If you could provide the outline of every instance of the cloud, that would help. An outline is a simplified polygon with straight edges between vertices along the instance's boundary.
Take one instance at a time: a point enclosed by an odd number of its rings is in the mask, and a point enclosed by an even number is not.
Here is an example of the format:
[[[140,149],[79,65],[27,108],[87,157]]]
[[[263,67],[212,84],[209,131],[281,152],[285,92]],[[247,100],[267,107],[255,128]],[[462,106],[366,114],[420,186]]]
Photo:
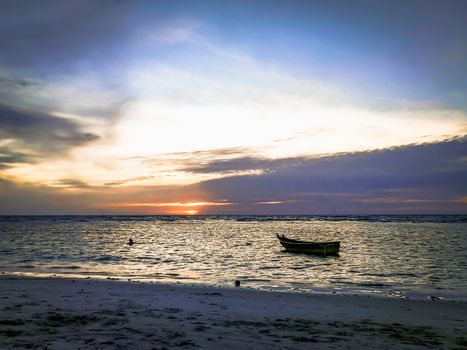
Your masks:
[[[64,192],[57,188],[27,184],[18,184],[0,178],[0,213],[8,215],[11,214],[63,214],[76,213],[79,208],[86,207],[88,201],[84,199],[84,195],[77,196]]]
[[[356,153],[345,153],[317,158],[300,158],[273,160],[255,165],[252,159],[245,157],[236,157],[229,166],[223,164],[223,169],[227,168],[235,172],[244,169],[265,166],[270,170],[257,175],[232,176],[190,185],[152,186],[139,186],[130,178],[127,186],[90,186],[80,179],[63,178],[52,187],[24,183],[18,184],[0,179],[0,214],[146,214],[183,213],[188,205],[199,214],[413,214],[466,213],[467,189],[465,185],[467,174],[467,141],[465,137],[438,143],[414,145]],[[205,171],[219,171],[219,166],[207,164]]]
[[[436,99],[465,106],[464,85],[466,53],[465,7],[462,1],[428,2],[421,7],[417,1],[401,4],[386,1],[376,4],[366,1],[351,5],[341,2],[314,2],[294,1],[287,3],[263,1],[224,3],[205,1],[196,4],[177,1],[81,1],[67,2],[55,0],[36,2],[18,0],[0,2],[0,64],[9,67],[32,69],[39,75],[57,71],[64,72],[73,67],[82,71],[98,69],[112,81],[126,65],[143,60],[209,66],[224,66],[222,61],[199,61],[194,45],[209,56],[222,56],[227,67],[232,59],[250,58],[303,75],[314,76],[323,81],[333,81],[347,86],[347,94],[356,93],[366,102],[370,99],[385,100],[396,95],[398,100],[405,100],[409,96],[416,100]],[[229,21],[225,21],[225,13],[229,13]]]
[[[243,204],[228,209],[235,212],[246,213],[323,214],[338,213],[342,214],[361,213],[399,213],[466,212],[465,204],[459,199],[467,194],[465,179],[467,175],[467,164],[464,159],[467,152],[467,141],[465,137],[438,143],[414,145],[365,152],[349,153],[310,159],[286,159],[267,162],[268,169],[274,169],[261,175],[251,176],[236,176],[202,182],[201,187],[218,198],[224,198],[229,201]],[[229,169],[243,169],[254,166],[251,159],[241,158],[231,161]],[[219,166],[207,164],[203,171],[216,171]],[[259,206],[257,202],[275,202],[284,202],[277,205]],[[215,208],[220,214],[224,208]],[[226,162],[222,165],[226,168]]]
[[[188,62],[183,65],[178,61],[168,66],[153,60],[132,66],[128,74],[129,89],[134,92],[134,98],[123,111],[121,122],[116,128],[116,133],[121,140],[122,148],[129,149],[135,153],[147,155],[201,149],[216,149],[242,146],[261,150],[262,156],[273,158],[300,155],[362,150],[406,144],[416,141],[435,141],[446,138],[446,135],[460,135],[467,115],[459,110],[430,106],[414,109],[393,105],[391,109],[375,109],[353,100],[351,95],[343,95],[340,89],[311,79],[301,79],[258,61],[248,63],[230,58],[200,53],[192,58],[194,63],[200,61],[200,65]]]
[[[60,179],[60,180],[56,182],[56,185],[60,187],[76,188],[80,189],[84,189],[91,188],[91,186],[85,182],[77,179]]]
[[[7,147],[0,147],[0,170],[8,168],[14,165],[14,164],[23,163],[28,163],[33,162],[33,158],[26,154],[18,152],[12,151]]]
[[[3,151],[11,157],[15,155],[23,154],[22,161],[26,160],[25,153],[30,158],[36,158],[63,155],[67,153],[70,149],[90,143],[99,139],[99,136],[93,133],[84,131],[83,126],[72,120],[38,112],[33,112],[11,108],[0,104],[0,140],[3,140],[7,145],[3,147]]]
[[[31,111],[35,113],[62,115],[72,118],[91,121],[96,120],[100,122],[115,122],[118,118],[121,110],[127,102],[131,100],[131,96],[123,93],[117,89],[104,88],[102,78],[97,74],[86,73],[69,75],[65,77],[51,77],[47,79],[35,79],[25,78],[16,73],[4,73],[0,71],[0,99],[2,103],[1,107],[6,107]]]
[[[29,87],[35,87],[39,85],[39,83],[35,81],[27,79],[19,78],[14,78],[10,77],[0,76],[0,92],[4,92],[4,91],[13,89],[15,90],[24,88]]]
[[[242,158],[237,158],[229,160],[220,160],[212,161],[207,164],[198,163],[198,164],[183,168],[181,170],[189,172],[200,173],[222,173],[236,171],[252,170],[256,170],[260,169],[264,171],[268,171],[271,164],[277,165],[277,161],[256,157],[244,157]]]
[[[228,148],[221,148],[215,149],[180,152],[167,153],[159,155],[158,157],[141,157],[140,161],[144,164],[151,166],[170,165],[175,169],[186,172],[201,173],[207,173],[212,172],[204,168],[207,166],[215,166],[214,162],[227,162],[227,167],[232,168],[229,162],[233,162],[242,157],[252,157],[260,151],[259,148],[243,147],[230,147]],[[222,169],[226,171],[230,169]],[[239,171],[243,169],[235,169]]]
[[[193,160],[190,165],[186,164],[186,166],[179,169],[181,171],[199,174],[208,174],[213,173],[224,174],[228,173],[233,174],[246,171],[255,171],[261,173],[267,173],[273,171],[277,171],[286,167],[296,166],[298,161],[300,164],[304,158],[291,158],[273,159],[257,156],[247,156],[238,158],[228,159],[214,160],[204,163]]]
[[[125,4],[105,1],[85,1],[75,2],[47,1],[41,2],[15,1],[13,2],[1,2],[0,7],[0,40],[2,47],[0,54],[0,62],[6,65],[20,67],[42,66],[42,68],[50,70],[68,63],[83,59],[89,59],[91,55],[96,59],[102,59],[100,55],[110,54],[112,48],[118,47],[118,42],[125,37],[128,27],[123,26],[128,8]]]
[[[167,214],[169,207],[149,205],[146,203],[159,203],[170,206],[176,206],[180,203],[195,202],[197,198],[202,198],[206,196],[198,185],[182,186],[137,186],[115,187],[103,187],[89,186],[81,181],[74,179],[63,179],[54,186],[48,186],[29,183],[17,183],[0,178],[0,215],[36,215],[49,214],[53,215],[70,214]],[[176,214],[181,212],[172,212]]]
[[[140,181],[149,180],[153,178],[155,176],[136,176],[138,177],[126,178],[128,179],[117,180],[110,182],[104,183],[104,186],[111,187],[119,186],[124,185],[131,183],[136,183]]]

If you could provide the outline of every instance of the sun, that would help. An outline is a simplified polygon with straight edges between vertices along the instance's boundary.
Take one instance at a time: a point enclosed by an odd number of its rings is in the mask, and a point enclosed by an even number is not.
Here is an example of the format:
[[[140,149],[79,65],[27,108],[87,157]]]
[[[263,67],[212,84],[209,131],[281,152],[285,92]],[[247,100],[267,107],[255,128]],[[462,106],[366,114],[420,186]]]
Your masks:
[[[196,210],[189,210],[182,212],[187,215],[194,215],[198,213],[198,211]]]

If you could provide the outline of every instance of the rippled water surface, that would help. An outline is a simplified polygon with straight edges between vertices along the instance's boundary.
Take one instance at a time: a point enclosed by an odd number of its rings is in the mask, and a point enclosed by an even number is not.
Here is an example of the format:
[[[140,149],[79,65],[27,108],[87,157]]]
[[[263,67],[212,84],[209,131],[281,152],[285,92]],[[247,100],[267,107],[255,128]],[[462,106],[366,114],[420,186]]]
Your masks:
[[[422,297],[437,296],[449,299],[467,299],[467,224],[464,217],[444,217],[328,217],[205,217],[201,218],[183,217],[0,217],[0,271],[7,273],[23,273],[67,276],[128,278],[154,281],[232,285],[236,279],[242,280],[242,286],[271,290],[295,290],[309,292],[367,293],[398,296]],[[338,257],[318,257],[284,252],[275,237],[276,233],[308,240],[341,240],[341,251]],[[130,237],[137,243],[132,246],[125,244]]]

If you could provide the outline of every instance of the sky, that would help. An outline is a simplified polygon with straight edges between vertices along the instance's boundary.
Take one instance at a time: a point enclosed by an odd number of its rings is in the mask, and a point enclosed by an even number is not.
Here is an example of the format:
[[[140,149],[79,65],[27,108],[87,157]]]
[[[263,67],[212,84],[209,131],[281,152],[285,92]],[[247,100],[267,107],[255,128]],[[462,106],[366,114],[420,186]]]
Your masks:
[[[0,2],[0,214],[312,214],[333,215],[368,214],[467,214],[467,3],[463,1],[408,0],[404,1],[180,1],[39,1],[7,0]]]

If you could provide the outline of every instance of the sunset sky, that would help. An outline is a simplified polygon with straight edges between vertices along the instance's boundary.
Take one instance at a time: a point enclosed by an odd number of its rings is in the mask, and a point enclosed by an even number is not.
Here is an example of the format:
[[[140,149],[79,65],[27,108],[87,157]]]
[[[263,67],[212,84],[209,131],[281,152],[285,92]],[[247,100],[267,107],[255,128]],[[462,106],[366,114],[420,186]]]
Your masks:
[[[0,2],[0,214],[398,214],[467,213],[467,1],[273,1],[29,1],[7,0]]]

